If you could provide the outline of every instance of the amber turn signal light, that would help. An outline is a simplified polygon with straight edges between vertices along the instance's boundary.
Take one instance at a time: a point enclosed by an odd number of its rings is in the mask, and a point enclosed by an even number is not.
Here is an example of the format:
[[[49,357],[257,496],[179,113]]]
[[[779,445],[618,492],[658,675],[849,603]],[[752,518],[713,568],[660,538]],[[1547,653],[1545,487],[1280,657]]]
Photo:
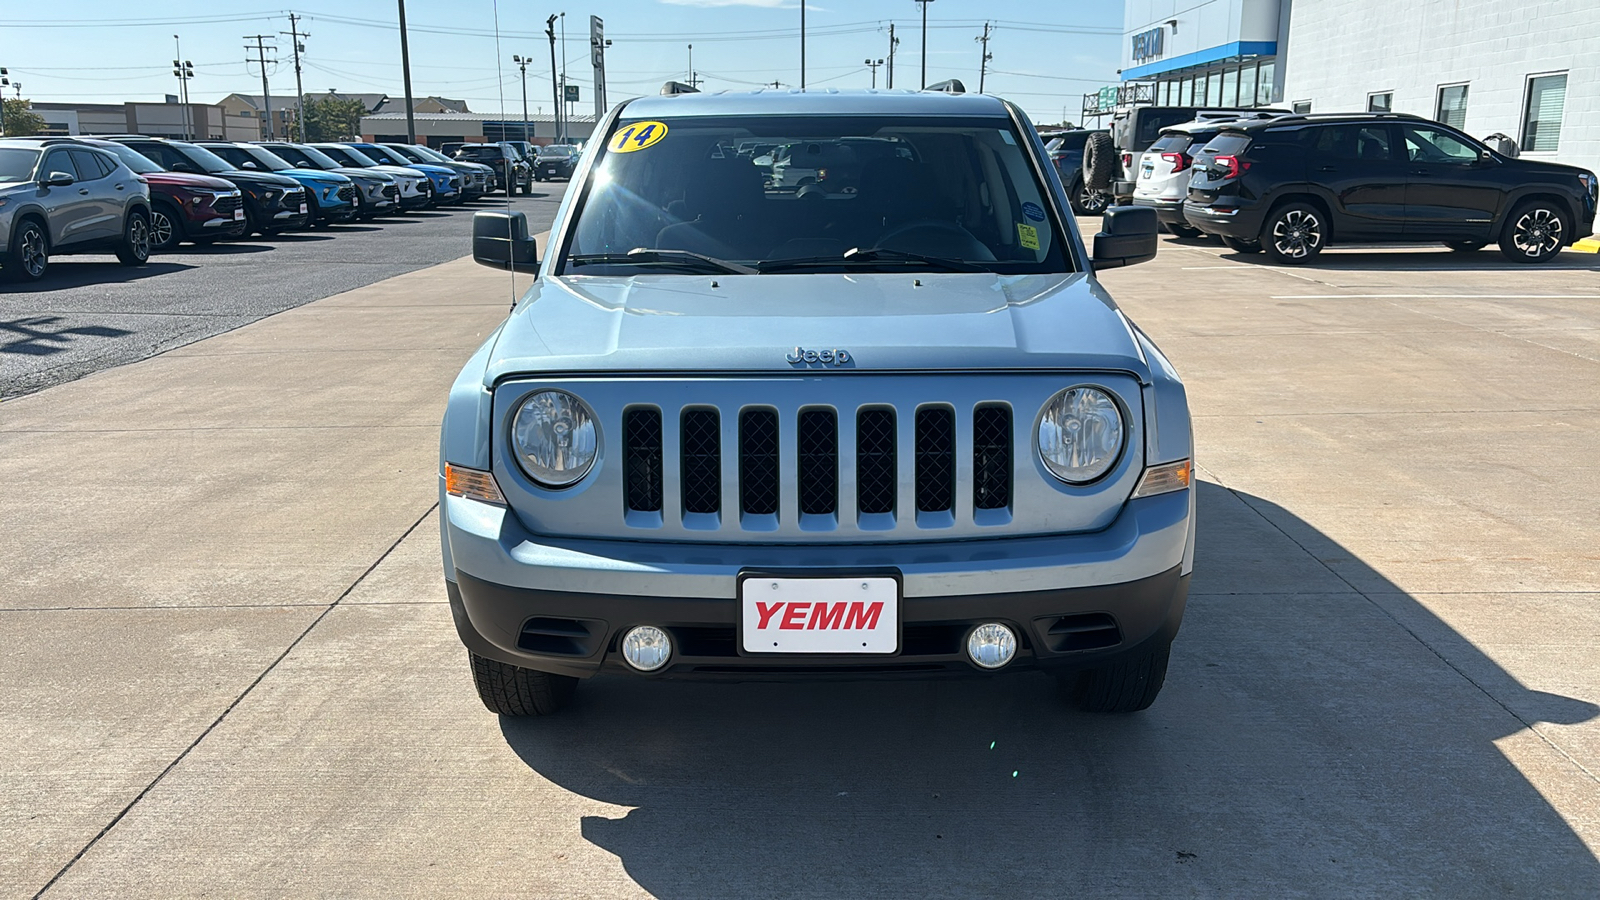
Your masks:
[[[447,463],[445,467],[445,487],[447,494],[476,500],[487,503],[504,506],[506,502],[491,472],[468,468]]]
[[[1132,495],[1134,499],[1187,489],[1192,484],[1192,462],[1188,458],[1180,461],[1150,467],[1146,469]]]

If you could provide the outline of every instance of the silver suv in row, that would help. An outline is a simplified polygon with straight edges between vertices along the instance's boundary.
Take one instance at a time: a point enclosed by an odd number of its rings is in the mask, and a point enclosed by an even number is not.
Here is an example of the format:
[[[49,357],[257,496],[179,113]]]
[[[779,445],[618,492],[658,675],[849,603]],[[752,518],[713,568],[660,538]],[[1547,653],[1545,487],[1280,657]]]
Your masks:
[[[149,185],[115,156],[73,139],[0,139],[0,277],[16,281],[35,281],[45,276],[51,256],[68,253],[113,252],[124,265],[143,266],[151,255]]]

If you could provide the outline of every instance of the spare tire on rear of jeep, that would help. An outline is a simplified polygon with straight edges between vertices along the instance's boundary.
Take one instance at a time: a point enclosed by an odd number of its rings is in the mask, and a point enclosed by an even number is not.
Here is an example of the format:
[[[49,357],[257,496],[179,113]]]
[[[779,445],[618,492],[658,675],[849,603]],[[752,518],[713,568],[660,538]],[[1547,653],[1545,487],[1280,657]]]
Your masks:
[[[1109,192],[1116,177],[1118,160],[1111,136],[1105,133],[1094,133],[1087,137],[1083,153],[1082,168],[1085,185],[1091,190],[1099,192]]]

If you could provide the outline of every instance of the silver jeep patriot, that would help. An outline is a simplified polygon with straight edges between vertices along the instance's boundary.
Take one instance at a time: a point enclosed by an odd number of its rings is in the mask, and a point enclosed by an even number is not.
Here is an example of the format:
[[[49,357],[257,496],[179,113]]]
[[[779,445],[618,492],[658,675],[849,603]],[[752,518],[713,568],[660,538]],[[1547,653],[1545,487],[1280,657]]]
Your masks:
[[[440,479],[443,568],[454,618],[484,704],[500,715],[548,715],[570,699],[579,680],[600,673],[749,680],[1049,671],[1082,708],[1122,713],[1149,707],[1160,689],[1184,608],[1194,549],[1192,438],[1185,389],[1169,362],[1095,280],[1095,269],[1147,261],[1157,252],[1152,210],[1112,209],[1087,253],[1045,148],[1021,110],[995,97],[931,92],[765,92],[655,96],[619,105],[596,129],[543,248],[536,248],[521,213],[479,212],[474,221],[474,258],[497,268],[537,272],[536,282],[454,381],[442,427]],[[774,145],[805,178],[773,177]]]

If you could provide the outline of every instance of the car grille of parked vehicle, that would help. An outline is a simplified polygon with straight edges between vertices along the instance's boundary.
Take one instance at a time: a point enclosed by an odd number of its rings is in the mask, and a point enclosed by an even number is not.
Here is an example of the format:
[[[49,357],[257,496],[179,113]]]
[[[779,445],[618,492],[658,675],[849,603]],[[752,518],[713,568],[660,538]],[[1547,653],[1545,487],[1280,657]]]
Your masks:
[[[218,216],[229,217],[241,206],[242,198],[237,194],[229,196],[219,196],[215,198],[212,204],[213,209]]]
[[[285,208],[293,209],[297,210],[300,204],[304,203],[306,199],[304,189],[295,189],[285,190],[282,196],[282,203]]]
[[[383,197],[390,200],[394,200],[398,199],[400,192],[398,185],[389,184],[383,186],[381,192]]]
[[[902,455],[897,409],[869,405],[855,411],[854,473],[840,471],[838,412],[832,409],[802,409],[795,421],[795,479],[801,516],[832,516],[838,509],[841,478],[855,485],[855,505],[859,516],[885,516],[882,527],[894,528],[901,467],[909,465],[915,488],[915,512],[954,514],[958,503],[956,481],[958,448],[962,435],[956,412],[948,406],[927,406],[917,410],[909,444]],[[723,426],[720,410],[698,406],[681,409],[678,447],[665,447],[661,410],[635,407],[624,416],[624,497],[629,511],[661,513],[666,488],[680,490],[684,513],[715,514],[723,511]],[[778,513],[782,460],[779,440],[784,428],[777,412],[763,407],[746,407],[738,411],[736,446],[739,512],[744,516],[773,516]],[[1011,409],[998,405],[981,405],[971,410],[971,463],[974,472],[972,506],[978,510],[1003,509],[1010,503],[1012,462]],[[663,485],[668,453],[676,453],[679,485]]]
[[[336,195],[340,200],[347,202],[353,202],[356,196],[354,187],[351,185],[343,185],[338,188]]]

